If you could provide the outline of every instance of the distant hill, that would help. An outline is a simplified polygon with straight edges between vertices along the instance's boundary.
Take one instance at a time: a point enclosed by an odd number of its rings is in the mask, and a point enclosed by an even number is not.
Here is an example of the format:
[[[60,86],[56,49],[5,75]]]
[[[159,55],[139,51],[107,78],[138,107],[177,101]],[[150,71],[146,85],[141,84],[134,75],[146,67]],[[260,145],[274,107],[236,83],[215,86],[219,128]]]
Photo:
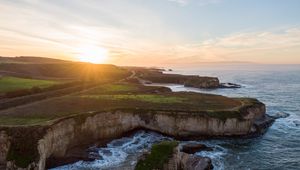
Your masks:
[[[124,77],[129,74],[127,70],[123,68],[118,67],[114,65],[104,64],[93,64],[81,62],[75,62],[56,59],[37,57],[0,57],[0,76],[8,76],[28,78],[43,79],[68,79],[72,80],[93,79],[111,79],[120,78]]]
[[[71,62],[73,61],[69,61],[63,60],[50,58],[38,57],[26,56],[10,57],[1,57],[0,55],[0,63],[58,63]]]

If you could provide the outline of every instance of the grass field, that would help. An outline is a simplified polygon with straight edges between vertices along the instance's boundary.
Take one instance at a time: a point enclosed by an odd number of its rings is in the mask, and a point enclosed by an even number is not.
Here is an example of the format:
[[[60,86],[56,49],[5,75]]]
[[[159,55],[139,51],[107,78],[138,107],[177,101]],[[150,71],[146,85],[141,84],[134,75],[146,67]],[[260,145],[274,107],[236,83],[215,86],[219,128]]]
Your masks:
[[[12,77],[0,77],[0,93],[23,89],[29,89],[33,87],[38,87],[43,88],[51,86],[55,84],[56,84],[60,83],[56,81],[45,80],[31,79]]]
[[[116,95],[83,95],[80,97],[86,98],[90,98],[104,100],[115,100],[121,102],[127,100],[132,100],[144,102],[155,103],[159,103],[163,104],[170,103],[174,104],[177,103],[183,103],[188,99],[183,97],[169,96],[160,95],[146,94],[136,94],[138,95],[132,94],[122,94],[118,95],[118,94]]]
[[[168,91],[170,92],[169,88],[161,87],[145,86],[137,84],[105,84],[107,85],[102,85],[88,91],[86,91],[83,93],[81,94],[86,95],[94,95],[113,94],[137,94],[150,92],[157,91],[164,91],[164,92]]]
[[[150,111],[163,111],[174,112],[181,111],[193,113],[202,113],[204,112],[210,116],[223,118],[240,116],[237,110],[242,104],[240,99],[233,99],[217,95],[190,93],[185,92],[179,93],[173,93],[168,91],[156,92],[162,87],[153,87],[131,84],[106,84],[86,91],[65,96],[41,101],[12,108],[0,111],[0,125],[18,125],[41,124],[47,121],[71,115],[83,113],[121,109],[130,109]]]
[[[139,89],[137,85],[125,84],[110,84],[106,85],[100,86],[100,88],[98,88],[98,90],[106,92],[128,92],[137,91]],[[94,92],[96,91],[91,91]]]

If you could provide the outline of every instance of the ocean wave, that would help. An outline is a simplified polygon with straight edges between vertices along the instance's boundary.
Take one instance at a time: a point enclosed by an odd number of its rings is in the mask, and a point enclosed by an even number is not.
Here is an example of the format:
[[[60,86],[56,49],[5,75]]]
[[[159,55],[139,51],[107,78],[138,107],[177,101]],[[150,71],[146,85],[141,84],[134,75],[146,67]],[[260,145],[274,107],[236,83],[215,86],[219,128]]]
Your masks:
[[[172,140],[171,138],[163,136],[163,135],[153,132],[137,131],[133,136],[120,138],[112,141],[108,143],[106,147],[96,148],[98,147],[92,147],[88,149],[92,154],[97,154],[98,159],[94,161],[89,162],[85,161],[79,161],[75,163],[55,168],[51,169],[53,170],[91,170],[108,169],[116,167],[122,166],[122,162],[123,163],[131,162],[129,164],[133,167],[136,163],[139,155],[140,155],[144,152],[150,149],[153,144],[165,140]]]

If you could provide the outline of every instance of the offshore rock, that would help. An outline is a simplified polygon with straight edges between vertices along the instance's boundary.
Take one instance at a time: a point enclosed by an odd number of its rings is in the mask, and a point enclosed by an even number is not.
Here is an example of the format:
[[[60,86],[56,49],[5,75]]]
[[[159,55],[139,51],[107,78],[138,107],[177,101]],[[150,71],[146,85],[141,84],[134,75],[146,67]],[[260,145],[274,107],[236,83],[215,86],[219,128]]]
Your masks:
[[[181,152],[183,152],[189,154],[193,154],[197,152],[204,151],[213,151],[213,148],[207,146],[203,144],[195,143],[190,143],[183,145],[181,148]]]
[[[181,169],[186,170],[212,170],[213,168],[212,162],[210,158],[206,157],[202,157],[188,154],[184,153],[182,155],[181,165]]]
[[[275,119],[283,118],[286,118],[290,116],[290,114],[283,112],[279,112],[277,113],[273,116]]]
[[[238,84],[232,83],[220,83],[219,88],[241,88],[242,86]]]

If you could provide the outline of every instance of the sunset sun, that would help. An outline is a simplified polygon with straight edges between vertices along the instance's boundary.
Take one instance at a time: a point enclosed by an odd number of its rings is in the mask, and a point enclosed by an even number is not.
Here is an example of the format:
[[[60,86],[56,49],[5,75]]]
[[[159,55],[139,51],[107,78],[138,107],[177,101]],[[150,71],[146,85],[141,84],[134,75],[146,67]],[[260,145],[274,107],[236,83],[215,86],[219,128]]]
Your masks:
[[[78,50],[76,58],[81,61],[83,62],[87,62],[96,64],[100,64],[105,62],[105,61],[108,57],[108,50],[102,47],[94,46],[83,46],[79,48],[78,49]]]

